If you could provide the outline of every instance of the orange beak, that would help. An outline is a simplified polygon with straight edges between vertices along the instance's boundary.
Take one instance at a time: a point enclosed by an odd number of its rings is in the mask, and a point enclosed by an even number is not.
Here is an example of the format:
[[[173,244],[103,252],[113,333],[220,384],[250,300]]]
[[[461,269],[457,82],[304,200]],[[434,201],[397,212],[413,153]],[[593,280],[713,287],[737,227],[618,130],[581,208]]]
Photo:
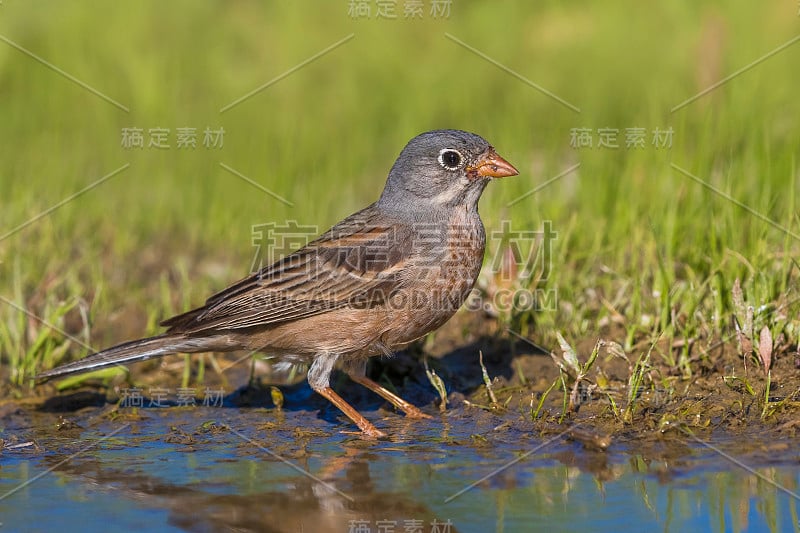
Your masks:
[[[478,177],[476,176],[495,178],[513,176],[519,174],[518,170],[508,162],[497,154],[494,148],[490,147],[481,157],[475,165],[467,167],[467,172],[470,177]]]

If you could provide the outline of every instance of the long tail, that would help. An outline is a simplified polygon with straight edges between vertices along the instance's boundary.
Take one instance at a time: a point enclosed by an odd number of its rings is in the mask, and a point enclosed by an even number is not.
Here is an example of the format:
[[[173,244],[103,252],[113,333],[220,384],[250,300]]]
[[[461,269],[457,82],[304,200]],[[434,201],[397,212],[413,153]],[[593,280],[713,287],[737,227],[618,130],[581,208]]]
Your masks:
[[[123,343],[99,352],[80,360],[65,364],[54,369],[38,374],[35,379],[44,380],[59,376],[99,369],[117,365],[122,365],[133,362],[176,353],[191,353],[217,350],[218,346],[214,346],[214,337],[196,338],[189,338],[181,334],[164,334],[156,336]]]

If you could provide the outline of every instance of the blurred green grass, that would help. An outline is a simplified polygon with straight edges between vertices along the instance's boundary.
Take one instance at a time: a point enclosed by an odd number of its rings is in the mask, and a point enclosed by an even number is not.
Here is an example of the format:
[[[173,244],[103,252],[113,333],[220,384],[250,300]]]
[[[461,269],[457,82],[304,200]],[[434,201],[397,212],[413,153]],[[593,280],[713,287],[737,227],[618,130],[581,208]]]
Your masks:
[[[573,338],[596,338],[611,322],[623,328],[627,347],[662,336],[714,339],[731,333],[730,288],[740,277],[749,303],[772,314],[761,318],[788,342],[797,340],[794,297],[798,240],[670,167],[677,165],[796,234],[800,232],[795,201],[800,140],[800,109],[795,82],[800,46],[791,46],[674,113],[671,108],[800,34],[796,3],[597,3],[453,2],[448,19],[434,19],[427,8],[421,20],[403,20],[401,1],[397,21],[348,17],[348,2],[251,2],[25,3],[9,0],[0,5],[0,34],[127,107],[127,113],[0,41],[0,206],[0,234],[4,234],[126,163],[130,167],[0,242],[0,322],[0,365],[9,364],[14,382],[21,382],[22,360],[27,371],[87,351],[75,342],[52,357],[65,338],[20,312],[23,307],[97,348],[157,329],[157,319],[185,309],[248,272],[253,255],[251,226],[294,219],[323,229],[375,199],[398,152],[417,132],[444,127],[472,130],[484,136],[522,171],[519,177],[492,184],[480,207],[489,231],[510,218],[514,228],[535,229],[548,219],[559,233],[552,272],[543,286],[558,290],[558,310],[514,315],[509,324],[550,343],[557,328]],[[123,127],[169,128],[171,149],[124,149],[119,141]],[[572,128],[618,128],[620,149],[570,147]],[[351,33],[352,40],[222,114],[220,109]],[[447,32],[578,107],[577,113],[445,37]],[[175,129],[195,126],[201,134],[194,151],[175,148]],[[624,149],[625,128],[646,129],[649,141],[641,150]],[[289,207],[221,168],[222,162],[295,204]],[[205,127],[225,128],[224,148],[198,146]],[[649,143],[654,128],[675,130],[672,148],[658,150]],[[519,203],[508,204],[576,163],[581,167]],[[44,331],[53,336],[47,350],[35,341]]]

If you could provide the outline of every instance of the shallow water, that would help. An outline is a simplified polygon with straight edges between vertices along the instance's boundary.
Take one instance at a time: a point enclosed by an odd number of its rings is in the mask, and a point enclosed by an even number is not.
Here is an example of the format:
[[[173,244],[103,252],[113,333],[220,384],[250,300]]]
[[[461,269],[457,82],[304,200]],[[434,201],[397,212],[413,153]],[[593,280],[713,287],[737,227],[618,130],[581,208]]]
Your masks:
[[[335,410],[310,407],[291,411],[257,408],[178,407],[138,409],[138,415],[109,418],[110,407],[91,407],[70,415],[68,424],[56,414],[21,412],[6,416],[2,433],[6,446],[0,457],[0,519],[3,531],[103,530],[278,531],[517,531],[534,529],[567,531],[608,530],[798,531],[797,487],[800,483],[800,466],[796,446],[748,443],[747,453],[736,453],[742,446],[722,438],[711,441],[715,449],[678,433],[644,442],[615,440],[606,451],[594,450],[558,434],[535,435],[517,415],[500,416],[464,407],[427,421],[412,421],[375,409],[364,414],[394,436],[388,441],[367,441],[353,434],[350,426],[337,420]]]

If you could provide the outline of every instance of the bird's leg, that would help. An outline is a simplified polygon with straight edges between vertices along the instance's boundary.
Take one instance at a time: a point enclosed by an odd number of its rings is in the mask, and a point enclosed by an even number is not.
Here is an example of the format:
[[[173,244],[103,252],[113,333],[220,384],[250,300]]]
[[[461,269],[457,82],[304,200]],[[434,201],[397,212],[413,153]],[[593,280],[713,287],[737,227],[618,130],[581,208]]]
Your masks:
[[[313,389],[318,393],[327,399],[338,408],[349,418],[355,423],[364,434],[370,437],[381,438],[387,435],[378,429],[342,398],[330,387],[325,387],[321,389]]]
[[[379,430],[356,410],[351,406],[329,386],[329,378],[338,357],[336,354],[320,354],[315,359],[308,373],[308,382],[312,389],[332,403],[354,422],[365,435],[376,438],[384,437],[387,435]]]
[[[364,386],[377,394],[405,413],[406,417],[415,419],[432,418],[431,416],[424,413],[415,406],[365,376],[366,369],[366,365],[365,361],[354,361],[347,364],[344,369],[345,371],[352,380]]]
[[[351,379],[371,390],[382,397],[386,400],[405,413],[408,418],[420,419],[425,418],[429,419],[433,417],[426,414],[410,403],[365,376],[350,375]]]

